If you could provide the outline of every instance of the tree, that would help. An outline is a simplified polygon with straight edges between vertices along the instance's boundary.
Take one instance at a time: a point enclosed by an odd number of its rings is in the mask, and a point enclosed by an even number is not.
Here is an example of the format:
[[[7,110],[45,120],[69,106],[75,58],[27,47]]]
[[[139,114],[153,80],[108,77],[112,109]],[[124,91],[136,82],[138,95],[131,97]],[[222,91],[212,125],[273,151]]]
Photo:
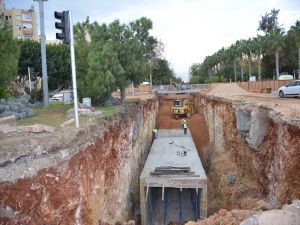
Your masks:
[[[256,56],[257,60],[258,70],[258,76],[260,81],[261,79],[261,57],[263,54],[265,50],[265,37],[260,35],[256,35],[258,36],[252,39],[253,43],[253,51]]]
[[[176,78],[173,71],[170,67],[168,61],[164,59],[156,58],[155,62],[156,61],[155,65],[152,70],[152,79],[154,84],[169,84],[171,79],[172,80],[175,81],[176,79]]]
[[[265,13],[265,15],[261,17],[261,21],[259,21],[259,25],[258,30],[260,30],[264,32],[266,34],[270,34],[272,30],[276,29],[280,27],[278,21],[278,15],[280,10],[272,9],[270,13]]]
[[[293,40],[295,44],[298,49],[298,72],[300,75],[300,21],[296,21],[295,26],[292,26],[289,31],[288,34],[288,35],[292,37],[292,41]]]
[[[86,97],[89,90],[87,83],[88,63],[88,54],[89,56],[91,38],[89,30],[93,28],[93,25],[89,24],[89,19],[87,19],[86,22],[82,23],[77,23],[74,27],[75,50],[76,58],[76,72],[77,76],[78,92],[79,98]]]
[[[64,88],[68,88],[71,83],[70,52],[68,46],[64,44],[46,44],[47,52],[47,72],[49,84],[49,89],[52,90]],[[19,81],[28,79],[28,67],[32,68],[34,72],[32,75],[31,79],[34,79],[38,77],[41,77],[42,73],[41,60],[40,43],[36,41],[28,40],[19,40],[18,44],[20,48],[20,52],[18,68]]]
[[[0,17],[0,87],[5,89],[10,83],[12,81],[17,77],[17,74],[19,50],[16,40],[13,39],[11,28],[6,22],[3,17]]]
[[[236,59],[238,54],[238,50],[236,45],[232,44],[228,50],[228,55],[229,59],[233,62],[234,74],[234,80],[236,83],[237,79],[236,63]]]
[[[19,83],[23,79],[27,79],[28,75],[28,67],[32,68],[34,71],[34,76],[41,76],[41,59],[40,46],[39,42],[30,40],[19,40],[18,43],[20,50],[19,60],[18,67]]]
[[[117,88],[120,89],[122,105],[125,101],[125,89],[132,81],[136,84],[142,82],[147,74],[149,74],[148,69],[147,62],[155,56],[155,50],[157,42],[149,33],[149,30],[152,29],[152,21],[143,16],[142,18],[132,22],[128,25],[122,24],[117,20],[108,25],[104,24],[100,26],[96,23],[80,27],[78,24],[76,43],[83,42],[82,46],[88,46],[88,52],[82,50],[81,54],[87,54],[87,75],[80,74],[80,79],[79,87],[83,94],[91,96],[94,102],[101,101]],[[91,42],[86,44],[86,32],[90,36]]]
[[[267,36],[268,40],[268,46],[269,50],[275,52],[275,56],[276,72],[276,77],[278,80],[279,76],[279,54],[281,50],[282,50],[285,45],[284,40],[284,34],[283,30],[279,29],[273,29],[270,34],[270,35]]]
[[[266,13],[264,16],[263,15],[259,24],[258,30],[260,30],[264,32],[267,38],[268,42],[268,49],[275,52],[276,76],[278,80],[279,74],[279,52],[281,51],[284,44],[284,40],[283,38],[284,32],[278,22],[278,15],[280,10],[272,9],[270,13]]]
[[[48,79],[49,89],[52,90],[65,88],[69,88],[71,85],[71,65],[70,50],[68,45],[64,44],[50,44],[46,46],[47,48],[47,63]]]

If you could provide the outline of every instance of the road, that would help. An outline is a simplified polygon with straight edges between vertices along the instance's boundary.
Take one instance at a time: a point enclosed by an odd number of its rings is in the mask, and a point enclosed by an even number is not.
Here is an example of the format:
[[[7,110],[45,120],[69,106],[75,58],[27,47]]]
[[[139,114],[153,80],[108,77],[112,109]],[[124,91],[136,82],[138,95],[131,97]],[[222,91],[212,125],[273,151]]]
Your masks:
[[[222,97],[233,100],[241,100],[246,102],[244,103],[250,103],[257,104],[263,107],[271,108],[275,111],[290,119],[295,120],[299,120],[300,124],[300,98],[280,98],[277,96],[277,92],[273,92],[269,94],[259,93],[251,93],[246,91],[235,84],[221,84],[206,93],[208,95]]]

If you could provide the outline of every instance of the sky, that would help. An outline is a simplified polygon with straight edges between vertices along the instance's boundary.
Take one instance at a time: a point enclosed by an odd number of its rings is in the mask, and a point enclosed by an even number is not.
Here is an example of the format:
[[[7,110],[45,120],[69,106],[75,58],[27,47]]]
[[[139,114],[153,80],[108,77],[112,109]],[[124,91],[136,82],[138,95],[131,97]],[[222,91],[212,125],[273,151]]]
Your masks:
[[[128,23],[137,19],[143,16],[150,18],[153,22],[153,29],[150,33],[164,44],[164,50],[163,57],[167,60],[177,76],[181,77],[184,81],[188,81],[188,75],[190,66],[194,63],[201,63],[207,55],[211,55],[223,47],[227,47],[238,40],[256,36],[259,21],[266,12],[270,12],[272,8],[280,9],[279,16],[279,23],[284,27],[286,31],[300,19],[300,0],[118,0],[48,0],[44,2],[46,39],[54,40],[56,31],[54,25],[56,21],[54,17],[54,11],[72,10],[73,23],[85,21],[87,16],[89,16],[90,22],[109,23],[118,18],[122,23]],[[38,2],[31,0],[5,0],[5,8],[29,9],[33,4],[35,11],[39,12]]]

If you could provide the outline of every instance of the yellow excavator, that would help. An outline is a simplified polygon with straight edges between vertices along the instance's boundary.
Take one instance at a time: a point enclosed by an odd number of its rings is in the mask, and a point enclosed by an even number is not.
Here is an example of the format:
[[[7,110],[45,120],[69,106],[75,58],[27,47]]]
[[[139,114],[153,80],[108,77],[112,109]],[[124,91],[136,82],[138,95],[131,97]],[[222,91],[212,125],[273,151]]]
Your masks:
[[[184,116],[186,117],[190,117],[191,113],[191,107],[189,99],[177,99],[173,101],[173,105],[171,109],[172,111],[173,117],[177,119]]]

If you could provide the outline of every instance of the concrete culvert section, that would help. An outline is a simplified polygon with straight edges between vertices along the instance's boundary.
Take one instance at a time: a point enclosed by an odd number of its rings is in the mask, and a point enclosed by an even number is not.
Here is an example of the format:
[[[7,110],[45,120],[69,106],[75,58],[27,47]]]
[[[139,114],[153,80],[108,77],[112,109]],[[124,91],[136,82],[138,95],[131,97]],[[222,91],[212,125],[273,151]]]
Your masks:
[[[140,178],[140,196],[142,220],[142,225],[153,224],[166,224],[173,222],[182,224],[185,221],[195,221],[200,218],[206,218],[207,214],[207,178],[189,130],[185,136],[182,129],[173,129],[171,130],[159,130],[157,138],[154,141],[149,154]]]

